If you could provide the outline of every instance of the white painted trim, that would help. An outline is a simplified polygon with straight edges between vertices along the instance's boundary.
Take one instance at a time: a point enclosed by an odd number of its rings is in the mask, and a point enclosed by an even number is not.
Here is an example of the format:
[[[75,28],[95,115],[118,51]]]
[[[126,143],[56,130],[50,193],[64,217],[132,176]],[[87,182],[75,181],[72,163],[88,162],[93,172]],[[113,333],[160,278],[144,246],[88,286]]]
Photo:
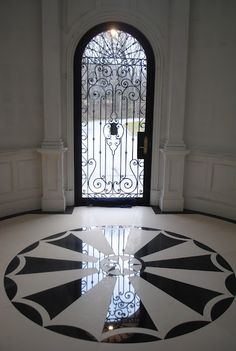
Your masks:
[[[1,169],[0,174],[1,178],[0,201],[0,217],[27,211],[34,209],[40,209],[40,201],[42,193],[41,184],[41,166],[40,157],[35,149],[19,149],[21,150],[16,150],[0,152],[0,167]]]
[[[0,218],[6,216],[24,212],[41,209],[41,195],[37,197],[30,198],[15,200],[8,203],[0,204]]]
[[[185,196],[185,206],[184,204],[185,209],[187,209],[205,213],[207,214],[211,214],[231,219],[236,220],[236,206],[231,206],[225,203],[213,201],[207,199],[192,197]]]
[[[188,43],[189,27],[189,15],[190,5],[189,0],[182,0],[181,2],[177,0],[170,1],[170,14],[169,51],[168,55],[169,63],[168,77],[167,110],[167,124],[166,139],[163,147],[161,150],[162,158],[162,183],[160,201],[160,207],[163,212],[168,211],[182,211],[184,206],[183,188],[184,178],[184,163],[187,153],[184,141],[184,126],[185,108],[186,88]]]
[[[207,158],[221,160],[235,163],[236,161],[236,155],[231,153],[212,153],[197,149],[190,149],[189,152],[188,158],[203,158],[201,157]]]
[[[43,193],[41,205],[43,211],[65,211],[64,179],[64,153],[67,149],[64,148],[64,143],[62,139],[62,99],[61,89],[62,85],[61,68],[61,43],[60,2],[57,0],[42,0],[42,41],[43,63],[43,79],[44,109],[44,138],[42,142],[41,147],[38,151],[42,156],[42,188]]]
[[[66,148],[60,149],[53,149],[55,148],[48,149],[42,148],[37,150],[41,154],[42,162],[42,181],[43,189],[42,203],[41,201],[43,211],[50,211],[52,212],[57,211],[65,212],[66,204],[64,190],[64,154],[67,150]]]
[[[189,151],[170,148],[172,149],[160,149],[163,159],[163,183],[160,198],[160,207],[163,212],[176,211],[183,211],[184,205],[183,189],[184,175],[184,168],[185,158]]]
[[[59,4],[58,0],[42,0],[42,41],[43,63],[43,98],[44,116],[44,139],[41,147],[51,147],[54,148],[63,147],[63,143],[61,137],[61,52],[60,41]]]
[[[72,190],[67,190],[66,192],[65,190],[66,205],[69,206],[73,206],[74,204],[74,191]]]
[[[186,157],[185,177],[184,188],[185,203],[184,208],[209,213],[229,218],[236,219],[236,159],[235,155],[229,154],[215,154],[194,150]]]
[[[160,198],[160,207],[162,212],[182,212],[184,207],[184,200],[183,196],[181,196],[177,198],[170,198],[166,197],[163,193],[161,193]]]
[[[155,190],[151,189],[150,200],[150,204],[151,206],[155,206],[159,205],[160,197],[160,192],[159,190]]]
[[[184,138],[184,125],[185,109],[187,68],[188,54],[189,17],[190,8],[190,4],[189,0],[172,0],[170,3],[170,22],[169,45],[169,53],[168,57],[169,61],[169,68],[168,73],[169,77],[168,82],[167,123],[168,123],[165,147],[169,148],[173,146],[175,148],[180,147],[185,148]]]
[[[75,50],[80,40],[87,31],[99,24],[106,22],[114,21],[126,23],[133,26],[143,33],[152,47],[154,52],[156,67],[154,101],[153,130],[152,166],[151,183],[151,189],[158,191],[159,187],[159,178],[158,174],[160,134],[160,123],[162,111],[162,102],[163,98],[165,81],[164,60],[165,55],[164,48],[164,39],[157,26],[153,26],[147,18],[133,8],[132,11],[121,9],[117,10],[100,8],[98,3],[98,7],[81,18],[79,22],[74,24],[70,30],[64,35],[63,60],[62,68],[64,66],[66,80],[63,84],[63,91],[66,91],[66,110],[67,138],[68,154],[67,152],[66,167],[67,171],[66,178],[66,191],[74,192],[74,139],[73,122],[74,118],[73,103],[73,60]]]

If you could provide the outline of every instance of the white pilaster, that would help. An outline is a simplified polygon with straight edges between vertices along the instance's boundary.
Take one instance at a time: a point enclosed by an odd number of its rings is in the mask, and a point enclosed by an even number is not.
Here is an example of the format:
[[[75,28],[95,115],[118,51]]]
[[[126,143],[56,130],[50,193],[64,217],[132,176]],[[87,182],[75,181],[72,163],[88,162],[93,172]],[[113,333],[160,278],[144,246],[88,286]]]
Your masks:
[[[160,207],[162,211],[182,211],[184,206],[183,189],[184,165],[184,160],[187,153],[183,138],[184,128],[185,101],[186,89],[187,60],[188,46],[189,11],[189,0],[171,0],[170,5],[170,23],[169,46],[169,76],[168,87],[167,130],[165,144],[161,151],[163,168],[163,177],[161,194],[160,199]]]
[[[64,153],[67,149],[59,149],[61,150],[54,149],[50,149],[42,148],[37,150],[41,154],[42,160],[42,180],[43,192],[41,204],[43,211],[58,212],[63,212],[66,205],[64,191],[64,174],[63,170],[64,166]]]
[[[60,34],[60,21],[59,4],[58,0],[42,0],[42,33],[43,55],[43,93],[44,101],[44,139],[39,150],[42,156],[42,182],[43,186],[42,207],[42,211],[64,211],[66,205],[64,191],[64,168],[63,163],[65,150],[61,136],[61,64],[60,59],[61,55]]]
[[[163,159],[164,169],[162,189],[160,197],[160,207],[163,212],[174,211],[182,211],[184,206],[183,188],[184,170],[184,163],[186,154],[188,154],[188,151],[172,150],[166,150],[162,149],[161,151]]]

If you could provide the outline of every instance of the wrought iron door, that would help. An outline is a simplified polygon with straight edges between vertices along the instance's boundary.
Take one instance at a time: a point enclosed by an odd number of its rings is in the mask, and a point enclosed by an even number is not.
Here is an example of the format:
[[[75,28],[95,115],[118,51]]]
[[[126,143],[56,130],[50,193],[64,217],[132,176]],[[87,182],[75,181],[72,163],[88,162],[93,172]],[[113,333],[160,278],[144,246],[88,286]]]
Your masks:
[[[80,194],[81,200],[98,199],[113,200],[144,199],[145,185],[145,158],[149,157],[150,163],[151,141],[146,129],[147,120],[146,116],[147,94],[147,59],[145,51],[137,39],[130,34],[121,30],[110,29],[95,35],[86,45],[81,58],[81,94],[80,98],[81,120],[79,128],[80,134],[80,154],[81,158],[77,158],[76,163],[80,159]]]

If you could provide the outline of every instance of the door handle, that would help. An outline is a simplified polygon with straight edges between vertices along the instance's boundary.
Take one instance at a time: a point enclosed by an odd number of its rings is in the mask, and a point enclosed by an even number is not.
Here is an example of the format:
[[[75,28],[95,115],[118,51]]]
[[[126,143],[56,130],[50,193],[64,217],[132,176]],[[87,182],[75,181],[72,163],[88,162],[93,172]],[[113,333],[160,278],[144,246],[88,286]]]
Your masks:
[[[147,155],[148,151],[148,138],[146,134],[144,137],[143,151],[144,155]]]
[[[137,156],[138,159],[144,159],[148,152],[148,136],[143,132],[138,132],[138,135]]]

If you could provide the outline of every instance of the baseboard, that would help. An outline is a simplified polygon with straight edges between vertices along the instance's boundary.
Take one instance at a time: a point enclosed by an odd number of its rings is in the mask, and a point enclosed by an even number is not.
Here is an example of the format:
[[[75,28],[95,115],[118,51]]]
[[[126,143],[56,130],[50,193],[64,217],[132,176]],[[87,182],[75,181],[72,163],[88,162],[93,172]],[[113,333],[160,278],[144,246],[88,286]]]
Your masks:
[[[187,209],[197,211],[217,216],[224,218],[227,218],[235,221],[236,219],[236,206],[231,206],[227,204],[219,202],[207,200],[205,199],[195,198],[185,197],[185,203],[184,207]]]
[[[72,206],[68,206],[63,213],[61,212],[45,212],[40,209],[30,210],[8,215],[3,217],[0,217],[0,221],[16,217],[29,214],[48,214],[52,215],[61,214],[69,214],[69,215],[73,213],[74,207]]]
[[[0,204],[0,218],[5,217],[10,215],[14,215],[20,213],[26,212],[34,210],[38,210],[41,206],[41,197],[37,198],[32,198],[20,199],[16,201],[14,201],[3,203]]]
[[[215,218],[232,223],[236,224],[236,220],[225,217],[220,216],[216,215],[210,213],[202,212],[195,210],[185,209],[181,212],[165,212],[161,211],[160,207],[156,206],[152,206],[152,208],[155,214],[161,215],[178,214],[194,214],[203,215],[209,217]]]

